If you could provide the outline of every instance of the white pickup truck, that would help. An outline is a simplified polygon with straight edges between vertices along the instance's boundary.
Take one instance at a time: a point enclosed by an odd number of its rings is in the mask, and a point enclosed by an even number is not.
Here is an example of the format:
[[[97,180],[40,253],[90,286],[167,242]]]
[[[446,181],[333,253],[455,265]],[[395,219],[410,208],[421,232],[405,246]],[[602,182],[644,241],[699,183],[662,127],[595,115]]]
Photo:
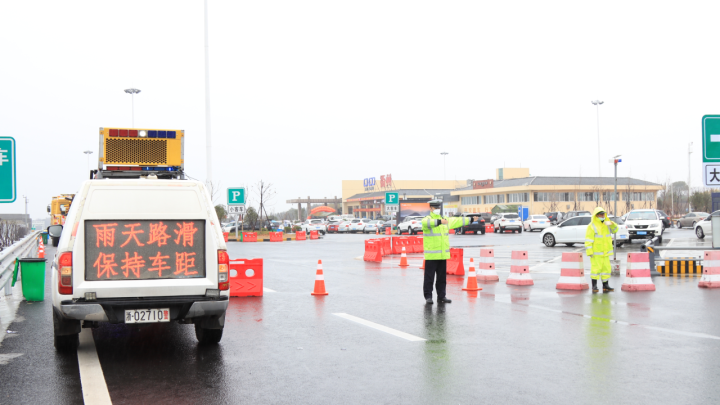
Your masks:
[[[216,343],[221,340],[229,298],[229,259],[219,222],[205,186],[201,182],[184,180],[127,179],[85,180],[71,207],[63,229],[61,225],[50,226],[50,233],[61,234],[56,255],[52,264],[52,297],[55,347],[59,350],[76,349],[81,326],[97,327],[100,322],[134,324],[176,322],[183,324],[194,324],[196,336],[200,343]]]

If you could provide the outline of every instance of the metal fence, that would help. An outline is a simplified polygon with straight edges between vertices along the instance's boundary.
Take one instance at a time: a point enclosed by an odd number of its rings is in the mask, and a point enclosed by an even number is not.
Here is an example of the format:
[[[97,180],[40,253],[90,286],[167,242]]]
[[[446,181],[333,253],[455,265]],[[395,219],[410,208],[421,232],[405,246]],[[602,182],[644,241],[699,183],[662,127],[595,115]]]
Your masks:
[[[4,289],[4,295],[12,295],[11,286],[15,259],[23,257],[37,257],[37,253],[39,244],[38,238],[41,231],[33,231],[23,239],[7,247],[0,252],[0,289]]]

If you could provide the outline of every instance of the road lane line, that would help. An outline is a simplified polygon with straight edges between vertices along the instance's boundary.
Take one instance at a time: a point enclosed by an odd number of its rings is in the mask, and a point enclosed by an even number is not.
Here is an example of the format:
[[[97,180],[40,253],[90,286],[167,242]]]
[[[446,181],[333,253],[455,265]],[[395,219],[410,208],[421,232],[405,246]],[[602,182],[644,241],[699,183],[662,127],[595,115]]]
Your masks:
[[[332,314],[348,320],[367,326],[374,329],[382,331],[401,338],[405,339],[409,341],[425,341],[425,339],[403,332],[360,318],[344,313],[334,313]]]
[[[263,291],[266,292],[275,292],[277,291],[267,288],[263,287]]]
[[[79,335],[79,345],[77,353],[81,384],[85,405],[101,405],[112,404],[100,362],[97,353],[91,329],[83,329]]]

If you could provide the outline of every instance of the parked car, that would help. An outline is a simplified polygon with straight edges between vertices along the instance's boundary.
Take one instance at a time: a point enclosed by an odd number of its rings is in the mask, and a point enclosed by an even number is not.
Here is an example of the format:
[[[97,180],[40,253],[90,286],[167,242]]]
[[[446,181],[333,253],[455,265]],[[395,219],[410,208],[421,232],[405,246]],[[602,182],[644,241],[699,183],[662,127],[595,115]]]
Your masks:
[[[669,216],[662,211],[661,210],[657,210],[657,212],[663,224],[664,229],[667,229],[672,227],[672,221]]]
[[[571,247],[577,244],[584,244],[588,225],[589,225],[593,217],[584,215],[578,216],[565,220],[558,225],[547,228],[541,232],[541,241],[548,247],[552,247],[559,243],[563,243],[567,246]],[[620,247],[629,241],[629,235],[627,227],[620,217],[609,217],[619,227],[615,239],[616,246]]]
[[[703,212],[691,212],[678,219],[676,223],[677,228],[681,228],[690,226],[690,227],[694,228],[697,223],[707,218],[710,214]]]
[[[338,233],[349,233],[349,228],[351,221],[352,220],[344,220],[346,221],[342,221],[338,226]]]
[[[312,219],[310,220],[306,220],[301,226],[301,230],[308,233],[312,231],[318,231],[324,235],[327,231],[323,219]]]
[[[374,233],[378,232],[378,225],[382,222],[378,220],[369,220],[371,221],[367,222],[363,230],[363,233]]]
[[[404,218],[403,222],[398,225],[398,233],[400,234],[406,232],[411,235],[422,231],[422,226],[421,221],[423,217],[421,216],[408,216]]]
[[[485,227],[486,223],[484,218],[478,213],[466,213],[462,214],[455,214],[458,216],[466,217],[470,218],[470,224],[466,226],[455,228],[456,235],[470,234],[468,233],[477,234],[485,234]],[[478,217],[478,221],[473,222],[473,217]]]
[[[551,226],[551,221],[547,216],[543,215],[530,215],[527,220],[523,221],[523,227],[525,231],[531,232],[535,230],[542,230]]]
[[[588,211],[570,211],[568,212],[563,214],[563,216],[561,220],[560,219],[561,222],[567,219],[579,216],[591,216],[592,214]]]
[[[494,225],[496,234],[498,232],[502,233],[506,230],[513,230],[518,233],[522,233],[522,222],[518,214],[512,213],[499,213],[493,225]]]
[[[339,225],[340,225],[342,221],[333,221],[329,223],[328,223],[326,227],[327,229],[327,233],[338,233],[339,231]]]
[[[365,226],[369,221],[369,220],[361,218],[351,219],[348,228],[348,232],[353,233],[360,231],[360,232],[364,231]]]
[[[712,236],[712,223],[710,218],[720,216],[720,211],[714,211],[714,212],[704,219],[704,220],[697,222],[694,228],[695,233],[698,239],[703,239],[707,236]]]
[[[562,222],[563,218],[563,212],[548,212],[544,214],[549,220],[552,225],[554,225],[560,222]]]
[[[382,223],[378,225],[379,231],[379,232],[383,234],[386,232],[386,228],[390,228],[391,231],[396,229],[396,221],[394,220],[390,220]]]
[[[643,210],[634,210],[628,213],[627,219],[625,223],[630,234],[630,240],[637,239],[651,239],[657,236],[659,237],[659,242],[662,242],[663,225],[656,210],[645,209]]]

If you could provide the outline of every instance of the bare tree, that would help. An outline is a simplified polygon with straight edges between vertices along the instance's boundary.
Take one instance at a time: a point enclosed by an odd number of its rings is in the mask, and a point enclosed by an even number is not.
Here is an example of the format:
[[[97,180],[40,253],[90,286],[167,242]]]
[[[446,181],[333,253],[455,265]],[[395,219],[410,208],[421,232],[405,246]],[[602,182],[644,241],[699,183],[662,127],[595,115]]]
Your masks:
[[[28,232],[28,228],[23,224],[19,224],[12,221],[4,221],[0,220],[0,250],[11,245],[15,242],[26,236]]]
[[[269,218],[266,207],[271,202],[274,197],[276,193],[274,189],[272,184],[264,182],[264,180],[260,180],[254,187],[255,194],[259,197],[259,208],[258,213],[261,226],[262,226],[262,217],[264,213],[266,220]]]
[[[550,194],[549,192],[549,197],[548,212],[554,212],[558,211],[559,203],[559,193],[555,192],[551,192]]]

